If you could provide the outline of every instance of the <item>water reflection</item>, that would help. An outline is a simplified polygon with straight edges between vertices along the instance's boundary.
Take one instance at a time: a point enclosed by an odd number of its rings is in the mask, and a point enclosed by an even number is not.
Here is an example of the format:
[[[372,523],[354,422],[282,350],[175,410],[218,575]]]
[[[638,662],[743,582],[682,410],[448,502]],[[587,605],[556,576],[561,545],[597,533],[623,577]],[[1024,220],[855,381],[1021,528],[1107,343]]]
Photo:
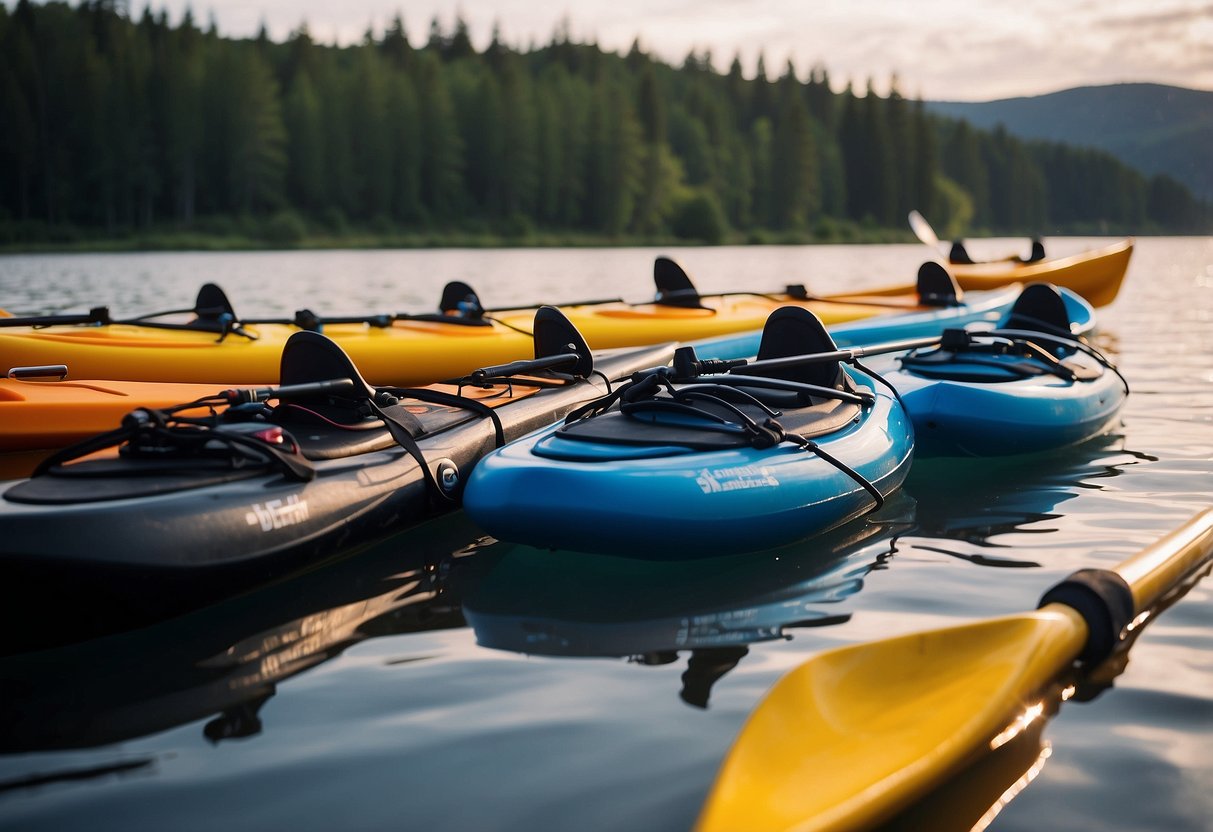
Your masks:
[[[480,646],[532,655],[624,658],[631,666],[650,667],[686,662],[678,696],[691,707],[707,708],[713,685],[745,659],[754,643],[793,638],[794,631],[846,622],[850,613],[840,604],[861,590],[869,572],[895,567],[898,556],[911,549],[942,553],[981,567],[1035,567],[1036,562],[988,553],[998,535],[1014,532],[1050,533],[1039,524],[1055,516],[1056,506],[1138,461],[1112,438],[1032,461],[952,461],[915,474],[880,513],[803,544],[768,552],[695,561],[662,562],[539,550],[493,542],[458,515],[430,522],[294,579],[147,628],[0,659],[0,753],[96,747],[124,741],[203,719],[202,735],[211,743],[254,736],[264,729],[258,713],[284,680],[333,658],[363,639],[471,625]]]
[[[481,646],[531,655],[570,657],[615,657],[640,666],[669,665],[686,657],[679,696],[685,703],[706,708],[713,684],[743,661],[752,643],[792,638],[792,630],[844,623],[851,616],[837,605],[862,589],[866,574],[882,567],[894,553],[896,536],[914,510],[906,495],[894,495],[882,513],[798,545],[765,552],[690,561],[653,561],[497,544],[492,560],[484,562],[476,580],[461,591],[465,616]]]
[[[330,659],[364,639],[382,635],[463,626],[458,603],[445,597],[441,563],[475,546],[477,541],[457,518],[443,518],[354,553],[328,567],[153,626],[43,651],[31,652],[0,659],[0,696],[6,707],[0,711],[0,753],[95,747],[132,739],[208,717],[203,733],[210,742],[255,735],[262,729],[257,713],[282,681]]]
[[[1108,434],[1085,443],[1047,453],[1011,457],[936,459],[916,460],[903,487],[915,500],[914,526],[905,535],[942,539],[984,548],[996,548],[1004,545],[993,539],[1010,533],[1049,534],[1056,528],[1039,525],[1063,517],[1060,504],[1081,497],[1085,492],[1102,490],[1110,486],[1106,481],[1123,475],[1131,467],[1152,459],[1147,455],[1125,449],[1123,435]],[[946,554],[964,557],[949,544]]]

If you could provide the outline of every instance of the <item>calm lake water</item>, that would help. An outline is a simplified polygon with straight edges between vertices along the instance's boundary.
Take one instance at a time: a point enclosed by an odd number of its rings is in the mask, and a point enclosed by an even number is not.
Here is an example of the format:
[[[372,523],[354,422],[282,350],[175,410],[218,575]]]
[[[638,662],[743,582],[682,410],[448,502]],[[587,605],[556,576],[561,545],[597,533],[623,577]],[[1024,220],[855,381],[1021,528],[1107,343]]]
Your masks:
[[[0,662],[0,828],[30,830],[652,830],[689,829],[725,751],[751,709],[779,676],[822,648],[1033,608],[1044,590],[1078,567],[1113,565],[1213,501],[1213,239],[1140,239],[1121,298],[1102,312],[1098,344],[1115,357],[1133,389],[1116,434],[1062,453],[995,462],[919,461],[902,491],[881,513],[821,538],[772,552],[675,564],[542,551],[493,542],[460,514],[427,523],[294,579],[152,627]],[[1213,830],[1213,580],[1206,580],[1144,630],[1110,689],[1065,705],[990,782],[957,782],[900,822],[904,829],[967,829],[980,814],[959,806],[965,797],[988,806],[1037,759],[1040,773],[990,824],[994,830]],[[655,250],[621,249],[0,256],[0,306],[17,311],[77,309],[106,302],[118,314],[190,306],[199,283],[218,281],[241,313],[418,311],[434,307],[447,280],[471,282],[487,305],[649,295]],[[925,253],[921,245],[685,249],[674,252],[702,289],[774,289],[795,281],[820,291],[909,281]],[[1082,250],[1100,240],[1048,240],[1053,254]],[[976,254],[1004,254],[1013,241],[978,241]]]

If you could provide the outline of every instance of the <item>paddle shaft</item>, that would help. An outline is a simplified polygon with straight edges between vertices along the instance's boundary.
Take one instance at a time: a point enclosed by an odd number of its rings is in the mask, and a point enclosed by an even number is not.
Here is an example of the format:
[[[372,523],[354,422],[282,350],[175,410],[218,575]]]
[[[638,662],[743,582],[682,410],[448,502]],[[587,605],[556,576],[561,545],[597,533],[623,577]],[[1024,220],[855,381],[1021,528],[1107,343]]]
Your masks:
[[[1196,515],[1183,525],[1115,567],[1114,571],[1128,583],[1133,595],[1135,610],[1139,613],[1150,607],[1191,573],[1213,556],[1213,508],[1208,508]]]
[[[97,307],[84,314],[58,314],[38,316],[22,316],[0,317],[0,327],[42,327],[60,325],[86,325],[111,323],[107,307]]]
[[[907,351],[912,349],[938,345],[941,341],[941,336],[908,339],[863,347],[858,347],[827,352],[752,361],[741,359],[721,360],[709,359],[693,362],[696,374],[725,372],[732,369],[740,368],[769,370],[796,367],[807,364],[837,361],[850,361],[868,356]],[[676,364],[676,369],[682,369]]]
[[[566,353],[526,360],[521,360],[477,369],[468,375],[474,381],[480,381],[490,377],[511,376],[531,372],[544,370],[575,363],[581,360],[581,356],[574,353]]]
[[[354,389],[354,382],[347,378],[343,378],[275,387],[228,389],[219,394],[233,404],[263,402],[273,398],[296,397],[347,393]]]

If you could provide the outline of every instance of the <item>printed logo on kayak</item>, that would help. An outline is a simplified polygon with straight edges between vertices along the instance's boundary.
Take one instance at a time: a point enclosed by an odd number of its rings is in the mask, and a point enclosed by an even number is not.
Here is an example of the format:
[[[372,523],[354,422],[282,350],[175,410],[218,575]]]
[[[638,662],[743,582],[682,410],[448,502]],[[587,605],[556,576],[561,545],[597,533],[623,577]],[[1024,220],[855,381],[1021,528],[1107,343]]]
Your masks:
[[[300,523],[307,520],[309,516],[307,501],[300,499],[298,495],[292,495],[283,500],[270,500],[263,504],[255,503],[251,506],[251,511],[246,514],[246,520],[249,526],[259,526],[264,533]]]
[[[740,490],[779,486],[779,481],[764,467],[758,468],[745,466],[740,467],[713,469],[702,469],[695,480],[704,494],[730,492]]]

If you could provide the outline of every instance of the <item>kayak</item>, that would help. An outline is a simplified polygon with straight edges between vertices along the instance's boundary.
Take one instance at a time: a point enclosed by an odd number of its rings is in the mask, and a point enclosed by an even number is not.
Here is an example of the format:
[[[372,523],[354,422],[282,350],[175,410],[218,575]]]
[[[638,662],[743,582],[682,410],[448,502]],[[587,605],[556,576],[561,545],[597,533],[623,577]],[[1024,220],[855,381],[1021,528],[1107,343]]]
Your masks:
[[[323,317],[304,309],[285,319],[247,319],[238,317],[224,292],[212,283],[202,287],[193,308],[115,321],[102,306],[83,314],[0,318],[0,369],[65,365],[70,378],[227,384],[276,383],[279,358],[287,338],[299,330],[320,331],[341,345],[369,381],[376,384],[415,385],[459,376],[477,367],[524,358],[532,353],[531,325],[536,307],[485,310],[471,287],[459,281],[446,286],[437,313]],[[656,300],[636,305],[613,299],[560,306],[594,350],[689,340],[760,329],[771,311],[786,304],[811,309],[828,324],[841,323],[879,314],[925,312],[954,301],[920,295],[912,285],[891,293],[812,296],[801,286],[790,286],[773,293],[745,292],[699,295],[683,269],[664,256],[655,261]],[[184,315],[185,321],[161,320]]]
[[[58,452],[42,462],[31,477],[0,487],[0,524],[5,530],[0,556],[9,587],[19,593],[38,583],[58,586],[67,581],[145,596],[149,586],[169,585],[183,594],[236,588],[280,574],[403,525],[457,506],[466,474],[488,450],[546,424],[611,390],[605,378],[619,378],[670,359],[669,346],[651,346],[594,358],[576,330],[555,309],[543,308],[534,316],[536,356],[533,360],[485,368],[446,388],[370,388],[341,348],[319,333],[297,332],[283,349],[280,388],[229,393],[169,410],[136,410],[123,419],[121,427]],[[195,416],[200,403],[214,409],[214,415]]]
[[[201,384],[88,380],[73,381],[63,378],[66,367],[19,368],[10,378],[0,378],[0,479],[27,477],[42,459],[58,449],[116,427],[125,415],[139,407],[158,410],[213,396],[218,392],[215,385]]]
[[[1100,248],[1065,257],[1048,258],[1041,240],[1033,238],[1030,255],[1026,259],[1019,256],[976,262],[971,258],[960,240],[954,240],[946,257],[948,268],[963,289],[986,289],[1013,282],[1046,282],[1075,291],[1097,307],[1111,304],[1117,296],[1124,279],[1135,242],[1131,237]],[[917,210],[909,212],[908,220],[916,236],[925,244],[939,253],[944,247],[933,228]]]
[[[278,371],[256,380],[229,379],[211,384],[132,381],[68,377],[66,364],[10,369],[10,378],[0,378],[0,479],[24,476],[50,451],[113,427],[126,413],[138,407],[157,409],[213,395],[217,384],[270,386]],[[1019,287],[1009,287],[989,292],[962,294],[960,299],[922,311],[885,313],[828,327],[837,344],[846,345],[937,335],[945,328],[979,324],[1006,325],[1014,301],[1019,295]],[[740,358],[756,354],[762,330],[695,342],[698,353],[719,358]],[[932,262],[923,265],[917,294],[934,297],[937,303],[960,292],[940,265]],[[1063,292],[1075,333],[1089,330],[1095,318],[1091,306],[1073,293]]]
[[[984,327],[1007,328],[1020,326],[1022,314],[1012,312],[1025,287],[1015,284],[1004,288],[963,294],[963,299],[954,305],[937,307],[927,311],[884,314],[829,326],[828,330],[837,346],[844,347],[937,336],[946,329]],[[757,352],[761,336],[761,331],[753,331],[690,342],[699,354],[721,359],[738,359],[752,356]],[[1067,328],[1057,333],[1080,338],[1093,332],[1098,322],[1092,304],[1071,290],[1060,288],[1059,293],[1064,304],[1069,323]],[[942,266],[932,262],[924,265],[924,271],[928,266],[943,272]]]
[[[914,445],[912,426],[892,393],[863,372],[834,362],[814,362],[771,373],[730,371],[698,375],[692,383],[679,384],[680,364],[695,361],[693,348],[680,349],[672,366],[640,375],[605,399],[575,411],[562,423],[539,431],[489,454],[470,475],[464,497],[466,513],[495,538],[535,546],[653,558],[715,555],[765,549],[806,538],[878,508],[906,476]],[[821,321],[806,309],[785,306],[769,316],[758,356],[776,358],[835,348]]]
[[[948,268],[963,289],[970,290],[987,289],[1012,282],[1025,283],[1043,281],[1073,290],[1097,307],[1109,305],[1116,299],[1125,276],[1134,246],[1134,239],[1128,238],[1101,248],[1059,258],[1047,258],[1033,262],[1004,261],[967,264],[949,264]]]
[[[871,367],[897,390],[914,426],[918,454],[925,456],[990,456],[1047,451],[1082,442],[1108,431],[1116,422],[1129,389],[1123,377],[1105,357],[1086,343],[1054,334],[1063,326],[1064,307],[1060,295],[1046,283],[1027,287],[1018,307],[1036,313],[1012,318],[1023,325],[987,331],[948,330],[936,346],[916,349],[894,359],[894,368],[886,373],[879,362]]]

